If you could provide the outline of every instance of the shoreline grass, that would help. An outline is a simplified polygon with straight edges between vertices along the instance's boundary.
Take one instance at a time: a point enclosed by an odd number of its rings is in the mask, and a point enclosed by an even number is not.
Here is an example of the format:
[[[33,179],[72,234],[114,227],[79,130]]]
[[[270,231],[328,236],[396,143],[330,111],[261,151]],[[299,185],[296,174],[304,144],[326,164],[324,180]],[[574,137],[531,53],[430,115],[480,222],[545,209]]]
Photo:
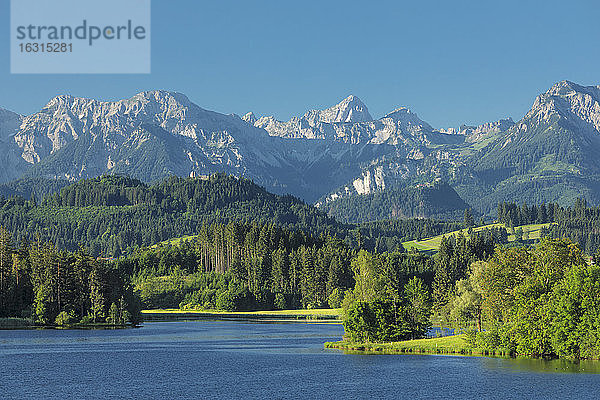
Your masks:
[[[335,342],[326,342],[324,347],[330,349],[337,349],[352,354],[429,354],[450,355],[481,356],[510,357],[510,352],[501,349],[491,350],[475,348],[469,346],[464,339],[464,335],[457,335],[434,338],[419,339],[396,342],[382,343],[355,343],[344,340]]]
[[[54,324],[42,325],[34,323],[29,319],[13,317],[9,317],[7,318],[0,318],[0,330],[41,329],[77,329],[81,330],[96,329],[125,329],[138,326],[136,325],[129,324],[121,325],[117,325],[106,323],[76,323],[61,325]]]

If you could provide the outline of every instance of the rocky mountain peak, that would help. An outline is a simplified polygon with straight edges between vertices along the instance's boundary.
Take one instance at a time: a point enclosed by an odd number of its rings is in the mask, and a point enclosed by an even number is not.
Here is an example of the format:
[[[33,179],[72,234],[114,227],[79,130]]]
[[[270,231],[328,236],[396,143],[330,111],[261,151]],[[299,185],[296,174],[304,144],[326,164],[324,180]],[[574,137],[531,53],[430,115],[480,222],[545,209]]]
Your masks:
[[[252,112],[247,112],[241,119],[252,125],[254,125],[257,121],[258,120],[254,113]]]
[[[193,104],[186,95],[181,93],[162,90],[153,90],[141,92],[132,97],[129,101],[134,102],[136,101],[141,102],[171,103],[175,104],[176,103],[183,106],[189,107]]]
[[[549,89],[545,93],[545,95],[550,96],[564,96],[573,95],[579,93],[591,95],[597,97],[599,93],[599,86],[583,86],[567,80],[563,80],[555,84]]]
[[[405,107],[400,107],[398,108],[397,108],[391,112],[387,113],[382,119],[387,118],[391,118],[395,120],[407,120],[411,119],[414,120],[418,119],[420,121],[417,114],[412,112],[409,108]]]
[[[555,84],[544,93],[539,95],[536,99],[531,109],[524,118],[522,122],[528,125],[541,122],[548,122],[555,117],[560,117],[577,126],[577,131],[581,133],[588,131],[591,126],[595,131],[600,132],[600,86],[584,86],[565,80]]]
[[[570,102],[575,99],[587,96],[589,99],[597,102],[600,101],[600,86],[585,86],[574,83],[570,81],[565,80],[555,84],[546,91],[546,92],[539,95],[534,103],[533,108],[539,107],[543,103],[551,101],[553,99],[560,98]]]
[[[407,107],[400,107],[382,117],[381,120],[385,120],[388,119],[393,120],[394,124],[404,126],[404,130],[408,127],[422,127],[428,130],[434,129],[427,123],[419,118],[417,114],[413,112]]]
[[[304,115],[304,118],[312,124],[320,122],[325,123],[346,123],[367,122],[373,120],[366,105],[355,95],[350,95],[334,106],[323,110],[311,110]]]
[[[437,131],[406,107],[401,107],[374,121],[367,108],[357,96],[350,95],[332,108],[312,111],[284,122],[271,117],[258,118],[252,112],[240,117],[206,110],[193,103],[183,94],[161,90],[145,91],[123,100],[105,101],[62,95],[54,98],[39,112],[25,117],[0,109],[0,159],[6,173],[0,172],[0,182],[27,174],[74,179],[108,173],[130,174],[150,181],[170,175],[186,176],[221,171],[248,176],[266,186],[301,196],[310,201],[339,192],[368,193],[393,187],[395,183],[430,180],[438,177],[451,182],[463,182],[471,188],[503,182],[515,171],[549,171],[554,174],[589,173],[598,174],[598,154],[600,147],[600,87],[579,85],[563,80],[541,94],[528,114],[515,124],[510,118],[485,124]],[[480,190],[467,189],[466,195],[477,202]],[[566,156],[555,154],[557,146],[564,146]],[[521,193],[519,186],[508,194]],[[491,193],[488,202],[494,203]],[[555,202],[554,197],[543,198]]]

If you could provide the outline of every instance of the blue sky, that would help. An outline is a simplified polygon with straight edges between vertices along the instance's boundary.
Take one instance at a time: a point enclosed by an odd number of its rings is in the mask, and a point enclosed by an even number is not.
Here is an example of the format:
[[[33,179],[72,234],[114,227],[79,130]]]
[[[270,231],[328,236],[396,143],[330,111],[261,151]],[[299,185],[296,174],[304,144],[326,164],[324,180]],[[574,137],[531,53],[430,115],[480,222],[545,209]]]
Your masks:
[[[535,97],[556,82],[565,79],[587,85],[600,84],[600,32],[597,28],[600,15],[600,2],[594,1],[384,1],[240,1],[152,0],[152,73],[148,75],[11,75],[9,57],[9,0],[0,0],[0,15],[4,29],[0,30],[0,85],[0,106],[23,114],[36,111],[57,94],[70,94],[107,100],[125,98],[143,90],[164,89],[182,92],[201,107],[227,113],[271,115],[284,120],[310,109],[327,107],[353,93],[365,101],[373,117],[379,117],[399,106],[408,106],[436,128],[481,123],[510,116],[517,120],[529,109]]]

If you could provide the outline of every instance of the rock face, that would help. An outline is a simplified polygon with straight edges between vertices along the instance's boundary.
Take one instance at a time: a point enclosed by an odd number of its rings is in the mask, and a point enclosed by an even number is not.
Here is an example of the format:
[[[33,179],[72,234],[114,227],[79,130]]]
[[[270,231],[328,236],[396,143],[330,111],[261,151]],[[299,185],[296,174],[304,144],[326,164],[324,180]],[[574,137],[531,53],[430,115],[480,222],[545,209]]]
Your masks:
[[[596,86],[586,87],[567,81],[563,81],[556,84],[545,93],[538,96],[529,112],[517,123],[509,129],[491,145],[475,169],[479,171],[496,172],[505,169],[504,174],[525,173],[548,173],[567,172],[586,178],[600,173],[600,164],[596,161],[600,153],[600,88]]]
[[[388,187],[384,190],[366,194],[342,197],[326,203],[320,203],[319,208],[340,221],[352,223],[359,223],[367,221],[376,221],[386,219],[413,218],[460,219],[464,217],[464,211],[469,207],[449,185],[442,182],[434,182],[430,184],[422,184],[410,187]]]
[[[272,116],[260,118],[254,122],[255,126],[264,129],[272,136],[293,139],[319,139],[354,144],[384,144],[414,147],[424,145],[460,142],[461,139],[437,131],[405,107],[399,108],[378,120],[373,120],[366,107],[358,97],[351,95],[335,106],[322,111],[313,110],[306,113],[301,117],[295,117],[286,122],[278,121]]]
[[[239,175],[245,175],[263,183],[277,186],[278,170],[284,170],[289,181],[300,185],[293,166],[284,159],[275,141],[263,130],[253,127],[235,115],[224,115],[203,109],[192,103],[183,94],[161,91],[142,92],[129,99],[113,102],[105,102],[68,96],[59,96],[51,100],[40,112],[23,118],[20,128],[12,138],[19,157],[30,165],[27,174],[57,178],[76,179],[108,173],[121,173],[151,181],[171,175],[189,176],[221,171]]]
[[[22,121],[22,116],[7,110],[0,109],[0,167],[0,182],[7,182],[19,178],[27,167],[27,163],[20,157],[17,147],[14,141],[14,136],[18,131]]]
[[[373,119],[364,103],[353,94],[328,109],[309,111],[286,122],[269,117],[225,115],[201,108],[182,94],[163,91],[144,92],[120,101],[106,102],[69,96],[57,96],[39,112],[25,117],[0,109],[0,160],[5,167],[0,172],[0,183],[24,176],[76,179],[108,173],[127,174],[146,181],[153,181],[170,175],[197,176],[219,171],[248,177],[272,191],[296,194],[307,201],[324,204],[347,197],[385,191],[392,187],[421,185],[440,181],[449,183],[464,199],[481,211],[488,212],[500,201],[557,201],[567,203],[579,195],[593,202],[600,200],[600,86],[586,87],[563,80],[537,97],[530,111],[518,122],[507,119],[481,125],[439,130],[432,127],[407,108],[401,107],[378,119]]]
[[[353,95],[350,95],[338,104],[330,108],[323,110],[312,110],[306,113],[303,118],[313,125],[320,122],[323,123],[351,123],[372,121],[372,118],[368,111],[367,106],[357,97]]]

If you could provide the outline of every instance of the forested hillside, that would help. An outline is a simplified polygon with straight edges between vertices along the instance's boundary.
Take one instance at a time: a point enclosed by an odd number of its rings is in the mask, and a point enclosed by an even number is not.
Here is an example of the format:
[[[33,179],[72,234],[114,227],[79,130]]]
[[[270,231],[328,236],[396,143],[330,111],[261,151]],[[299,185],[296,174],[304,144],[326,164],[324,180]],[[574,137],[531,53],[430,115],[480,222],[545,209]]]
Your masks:
[[[361,195],[357,194],[350,195],[323,202],[319,208],[340,221],[355,223],[359,223],[387,219],[428,218],[451,220],[459,220],[464,215],[464,211],[470,208],[450,186],[441,182],[437,182],[431,186],[403,187],[386,188],[386,190]]]
[[[342,224],[315,208],[294,197],[271,194],[251,181],[221,174],[216,174],[202,179],[173,177],[151,186],[135,179],[119,176],[107,176],[79,181],[45,197],[43,201],[27,200],[22,196],[0,197],[0,225],[11,231],[17,243],[38,238],[54,243],[59,249],[74,251],[81,245],[93,256],[117,257],[138,248],[183,236],[196,235],[205,224],[236,222],[243,223],[272,223],[279,227],[305,231],[317,234],[326,233],[344,240],[352,247],[359,247],[374,251],[386,251],[401,250],[402,241],[449,232],[460,228],[462,224],[425,219],[395,219],[357,225]],[[36,188],[37,193],[51,193],[65,182],[32,181],[13,185],[11,187]],[[17,192],[25,194],[25,188]]]
[[[0,184],[0,196],[7,198],[19,196],[27,200],[34,200],[38,202],[42,201],[44,197],[57,192],[61,189],[71,184],[71,182],[64,180],[60,180],[40,178],[23,178],[8,183]]]
[[[20,197],[0,198],[0,224],[10,231],[19,243],[25,240],[33,240],[38,236],[53,243],[60,249],[75,251],[81,245],[89,249],[91,255],[118,256],[133,248],[151,245],[178,236],[196,234],[203,225],[214,223],[226,223],[230,221],[270,222],[282,227],[333,233],[344,230],[344,226],[293,196],[280,196],[272,194],[248,180],[219,174],[203,179],[185,179],[173,177],[155,185],[149,186],[135,179],[116,176],[106,176],[77,182],[48,197],[40,204],[33,200],[27,201]]]

